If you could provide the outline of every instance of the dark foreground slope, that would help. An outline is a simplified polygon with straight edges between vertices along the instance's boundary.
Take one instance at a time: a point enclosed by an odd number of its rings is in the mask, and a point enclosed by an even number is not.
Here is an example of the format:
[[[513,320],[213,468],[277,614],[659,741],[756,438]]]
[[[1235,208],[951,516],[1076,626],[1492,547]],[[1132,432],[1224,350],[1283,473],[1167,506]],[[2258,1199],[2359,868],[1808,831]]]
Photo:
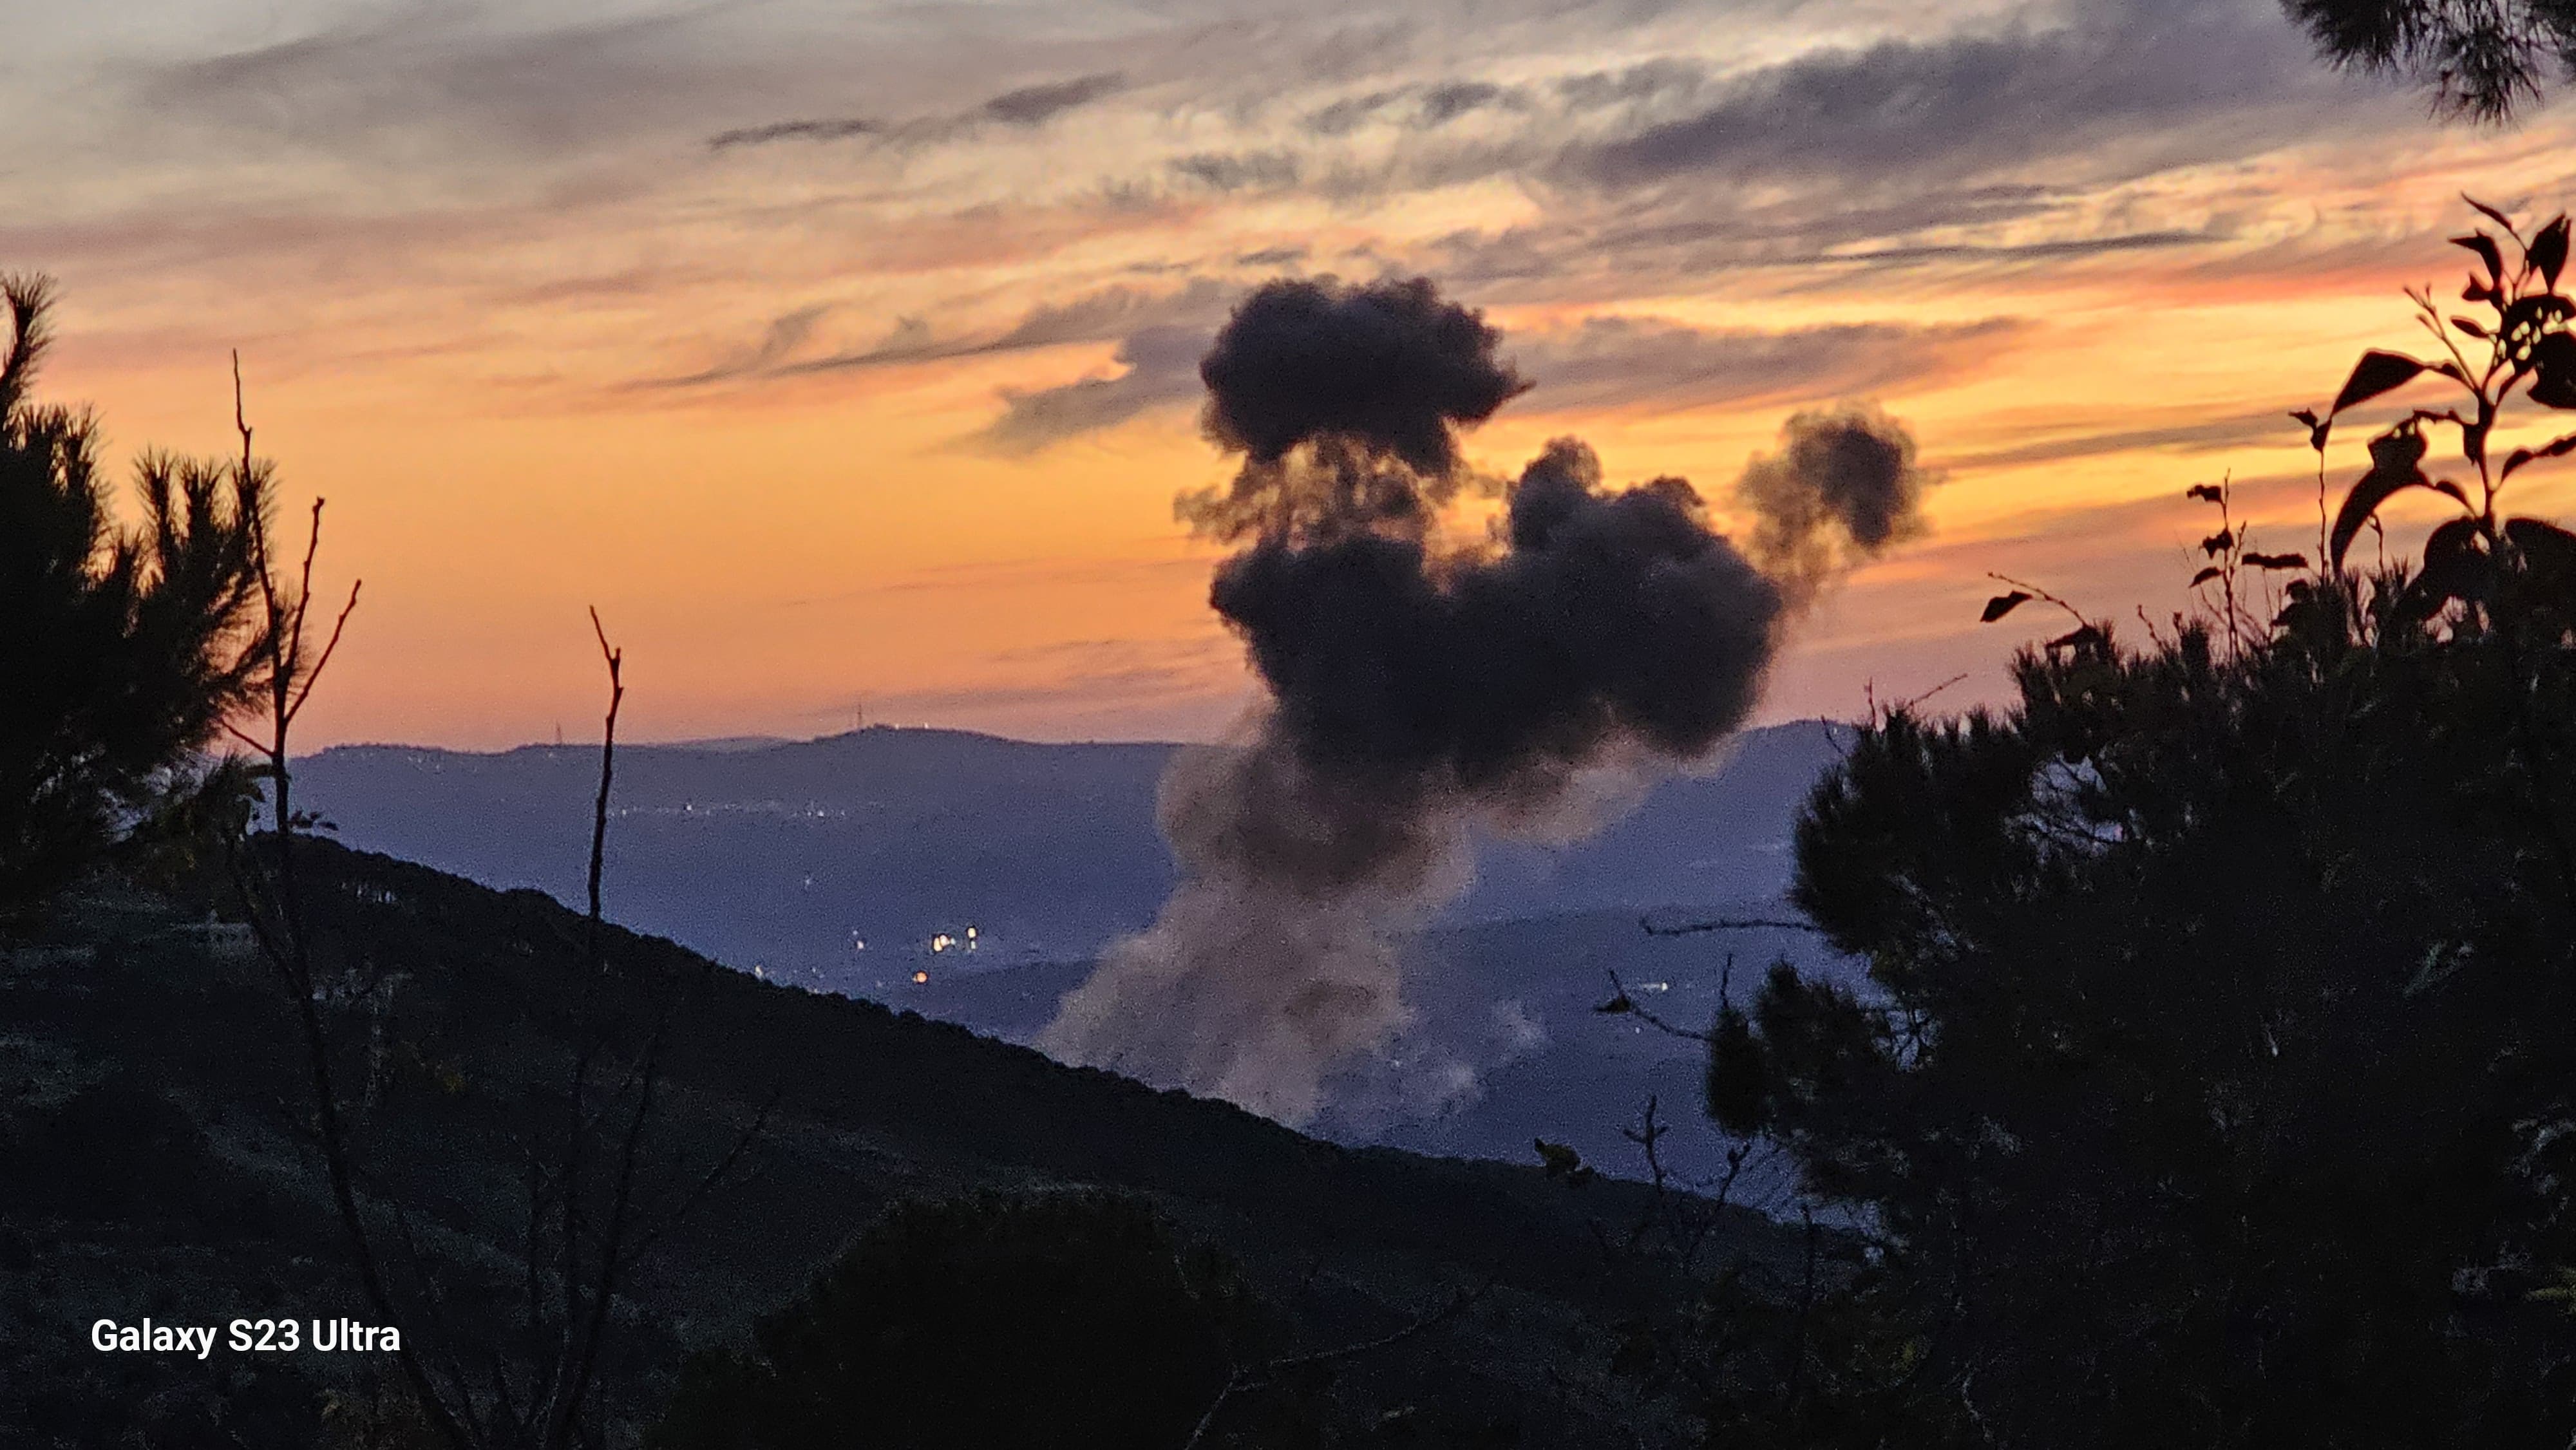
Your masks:
[[[1603,1181],[1575,1191],[1530,1169],[1339,1149],[1220,1104],[1157,1091],[879,1006],[759,983],[658,940],[613,930],[594,1010],[636,1025],[656,1016],[664,983],[681,983],[648,1151],[645,1195],[676,1194],[773,1102],[742,1164],[662,1243],[617,1304],[625,1351],[611,1367],[610,1401],[629,1431],[650,1415],[689,1348],[738,1341],[752,1316],[790,1296],[847,1237],[897,1195],[1083,1182],[1132,1189],[1240,1258],[1302,1342],[1320,1347],[1386,1331],[1465,1284],[1495,1285],[1466,1315],[1355,1367],[1330,1393],[1353,1425],[1396,1403],[1456,1405],[1539,1445],[1626,1444],[1655,1414],[1601,1375],[1608,1341],[1595,1327],[1633,1311],[1641,1286],[1606,1268],[1599,1235],[1644,1211],[1644,1191]],[[0,1444],[294,1445],[323,1442],[322,1390],[347,1403],[380,1363],[359,1355],[236,1353],[220,1345],[207,1360],[94,1352],[93,1320],[220,1326],[237,1317],[366,1318],[308,1139],[309,1097],[286,1006],[255,956],[180,930],[168,906],[90,902],[59,935],[69,946],[0,959]],[[446,1305],[405,1325],[419,1343],[506,1344],[527,1205],[526,1164],[549,1153],[583,992],[581,920],[536,891],[499,893],[404,862],[315,845],[307,874],[343,1084],[375,1201],[408,1206],[391,1263],[399,1284],[439,1283]],[[1745,1215],[1735,1232],[1764,1256],[1788,1251],[1766,1222]]]

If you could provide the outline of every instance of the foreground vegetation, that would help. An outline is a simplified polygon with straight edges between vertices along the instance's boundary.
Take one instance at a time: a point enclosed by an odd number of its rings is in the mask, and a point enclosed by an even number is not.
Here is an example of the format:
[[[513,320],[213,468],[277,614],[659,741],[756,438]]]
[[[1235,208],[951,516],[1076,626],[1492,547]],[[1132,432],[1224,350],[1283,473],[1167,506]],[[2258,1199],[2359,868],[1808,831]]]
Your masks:
[[[1843,992],[1779,969],[1711,1034],[1710,1109],[1723,1126],[1783,1143],[1812,1191],[1870,1226],[1873,1266],[1835,1296],[1846,1337],[1821,1355],[1833,1384],[1777,1443],[2150,1446],[2563,1445],[2576,1430],[2576,1328],[2565,1312],[2576,1225],[2576,534],[2502,510],[2515,474],[2576,448],[2576,434],[2490,449],[2501,428],[2576,410],[2576,307],[2557,291],[2570,231],[2563,217],[2525,239],[2489,211],[2498,230],[2459,239],[2476,261],[2458,319],[2419,297],[2437,354],[2369,353],[2329,409],[2302,413],[2324,470],[2346,410],[2444,389],[2369,440],[2370,467],[2319,527],[2318,558],[2250,552],[2231,516],[2206,544],[2211,610],[2127,649],[2094,620],[2018,659],[2011,708],[1934,721],[1900,708],[1871,723],[1800,823],[1795,902],[1838,948],[1868,961],[1870,990]],[[2359,576],[2344,561],[2387,500],[2417,489],[2453,502],[2416,564]],[[2250,609],[2261,575],[2288,578],[2277,613]],[[1991,620],[2034,601],[2019,588],[1988,606]],[[2192,495],[2226,510],[2224,485]]]
[[[1135,1385],[1214,1398],[1229,1371],[1368,1342],[1438,1319],[1398,1344],[1242,1395],[1208,1444],[1634,1445],[1628,1427],[1674,1423],[1608,1367],[1610,1328],[1660,1287],[1603,1259],[1596,1223],[1615,1240],[1653,1208],[1644,1187],[1603,1181],[1574,1194],[1536,1169],[1333,1148],[1222,1104],[1161,1092],[870,1004],[782,988],[610,928],[607,981],[590,997],[582,917],[533,892],[498,893],[421,868],[309,841],[307,902],[336,993],[328,1016],[371,1222],[393,1241],[391,1284],[427,1358],[520,1358],[533,1344],[523,1310],[530,1153],[547,1145],[579,1027],[599,1010],[656,1012],[670,975],[689,984],[649,1129],[653,1159],[711,1164],[764,1102],[775,1103],[739,1165],[637,1263],[617,1298],[590,1434],[631,1445],[662,1415],[692,1353],[782,1355],[754,1323],[794,1303],[847,1246],[861,1257],[823,1281],[867,1285],[867,1332],[912,1341],[867,1388],[878,1420],[971,1401],[989,1416],[1048,1413],[1068,1390],[1037,1353],[1112,1354],[1175,1294],[1243,1329],[1183,1360],[1125,1355]],[[86,1327],[99,1315],[190,1324],[283,1313],[366,1318],[315,1149],[291,1017],[253,949],[204,935],[192,902],[91,893],[0,968],[0,1146],[14,1170],[0,1186],[0,1441],[44,1446],[370,1443],[428,1444],[394,1368],[378,1356],[225,1354],[198,1361],[92,1353]],[[1083,1242],[1136,1242],[1158,1232],[1201,1263],[1164,1290],[1139,1283],[1131,1309],[1095,1300]],[[887,1212],[895,1242],[983,1242],[939,1293],[884,1287],[865,1235]],[[1785,1278],[1799,1261],[1796,1236],[1738,1212],[1721,1235]],[[1122,1207],[1102,1219],[1008,1207],[1089,1189],[1150,1210],[1151,1230]],[[1044,1253],[1044,1230],[1070,1227],[1065,1257]],[[997,1221],[955,1218],[980,1201],[1007,1206]],[[825,1298],[824,1323],[850,1320],[849,1299]],[[1085,1392],[1116,1408],[1114,1381]]]

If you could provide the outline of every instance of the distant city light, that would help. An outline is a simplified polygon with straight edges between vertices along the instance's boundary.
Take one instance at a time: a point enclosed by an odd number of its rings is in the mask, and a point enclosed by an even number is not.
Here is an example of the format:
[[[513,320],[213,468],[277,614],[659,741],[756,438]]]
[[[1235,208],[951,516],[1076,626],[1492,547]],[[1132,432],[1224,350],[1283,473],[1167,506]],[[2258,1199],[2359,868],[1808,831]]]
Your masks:
[[[926,970],[917,970],[913,975],[912,980],[917,985],[926,984],[930,978]]]

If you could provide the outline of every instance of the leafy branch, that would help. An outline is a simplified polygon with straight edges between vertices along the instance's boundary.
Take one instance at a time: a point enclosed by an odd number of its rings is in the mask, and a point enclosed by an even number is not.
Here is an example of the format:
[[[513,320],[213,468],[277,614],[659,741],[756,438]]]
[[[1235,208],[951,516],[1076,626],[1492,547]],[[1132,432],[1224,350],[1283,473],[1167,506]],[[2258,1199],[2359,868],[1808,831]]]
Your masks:
[[[2040,586],[1989,570],[1987,577],[2009,586],[2009,592],[1990,599],[1981,613],[1980,622],[1989,624],[2001,620],[2023,604],[2036,600],[2057,607],[2075,621],[2076,629],[2045,642],[2048,650],[2097,648],[2108,642],[2107,630],[2090,620],[2071,603]]]
[[[2326,410],[2295,410],[2322,465],[2337,421],[2348,411],[2428,377],[2448,381],[2461,397],[2452,407],[2417,407],[2368,441],[2369,467],[2347,492],[2326,533],[2327,565],[2340,575],[2355,537],[2393,498],[2417,488],[2450,499],[2459,512],[2427,537],[2420,570],[2396,601],[2400,619],[2431,620],[2455,603],[2480,612],[2503,584],[2535,572],[2576,578],[2576,535],[2536,518],[2502,516],[2498,499],[2513,476],[2535,463],[2576,453],[2576,431],[2494,458],[2490,445],[2514,398],[2551,411],[2576,411],[2576,304],[2559,290],[2570,249],[2570,220],[2560,213],[2526,239],[2504,212],[2467,198],[2504,236],[2481,229],[2450,239],[2480,264],[2468,274],[2460,299],[2485,315],[2445,312],[2428,286],[2407,291],[2420,325],[2442,351],[2434,360],[2378,349],[2366,351]],[[2431,432],[2449,429],[2463,470],[2456,476],[2427,471]]]

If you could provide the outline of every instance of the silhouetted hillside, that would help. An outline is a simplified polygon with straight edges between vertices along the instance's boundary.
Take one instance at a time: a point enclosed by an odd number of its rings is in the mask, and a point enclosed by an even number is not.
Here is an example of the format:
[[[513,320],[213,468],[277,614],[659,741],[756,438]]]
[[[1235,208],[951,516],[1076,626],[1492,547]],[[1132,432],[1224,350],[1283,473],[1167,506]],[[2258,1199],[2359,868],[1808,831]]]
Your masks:
[[[1332,1147],[1226,1106],[1150,1089],[876,1005],[757,982],[653,937],[611,932],[609,1008],[645,1010],[642,982],[677,974],[688,983],[664,1069],[656,1158],[704,1165],[774,1092],[776,1105],[743,1165],[632,1279],[618,1313],[631,1323],[610,1391],[627,1416],[650,1413],[684,1350],[736,1337],[894,1196],[974,1187],[1096,1182],[1147,1193],[1190,1230],[1223,1243],[1314,1341],[1383,1331],[1465,1282],[1498,1286],[1474,1312],[1336,1386],[1353,1407],[1383,1395],[1509,1411],[1537,1445],[1630,1444],[1619,1424],[1646,1413],[1569,1346],[1628,1292],[1603,1266],[1589,1222],[1621,1223],[1642,1211],[1642,1193],[1608,1182],[1573,1191],[1533,1170]],[[26,1287],[0,1300],[0,1442],[97,1445],[134,1433],[149,1443],[311,1444],[314,1386],[353,1372],[352,1357],[214,1355],[208,1362],[95,1354],[83,1336],[96,1317],[214,1325],[242,1315],[360,1313],[314,1164],[285,1004],[257,961],[179,929],[167,905],[91,901],[56,945],[0,962],[0,1005],[11,1025],[0,1063],[0,1266]],[[400,1200],[465,1340],[504,1305],[531,1138],[578,1013],[580,919],[536,892],[499,893],[419,866],[317,844],[306,873],[365,1181]],[[1748,1213],[1736,1231],[1765,1246],[1780,1232]],[[1579,1405],[1556,1376],[1589,1384]]]

